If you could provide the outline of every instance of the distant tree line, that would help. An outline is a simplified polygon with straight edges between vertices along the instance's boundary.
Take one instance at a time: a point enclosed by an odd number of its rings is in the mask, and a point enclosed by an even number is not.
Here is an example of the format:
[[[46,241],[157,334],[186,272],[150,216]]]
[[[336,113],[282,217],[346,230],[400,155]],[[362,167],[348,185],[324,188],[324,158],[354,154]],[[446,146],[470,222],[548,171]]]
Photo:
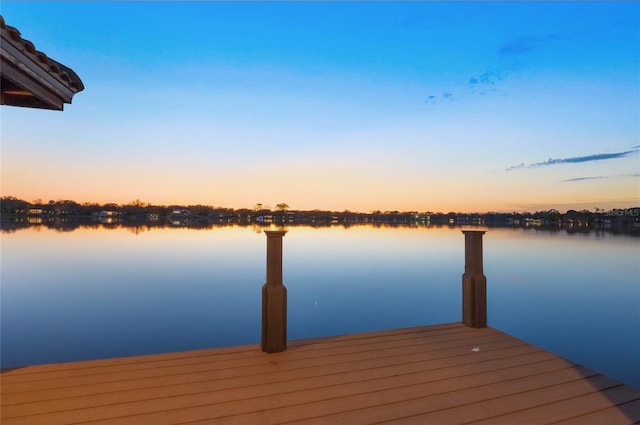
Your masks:
[[[339,224],[345,225],[354,224],[425,225],[450,226],[487,226],[538,227],[551,229],[568,228],[588,230],[595,229],[616,229],[633,232],[640,232],[640,207],[608,210],[597,208],[593,211],[585,210],[569,210],[563,213],[555,209],[532,212],[498,212],[480,213],[396,211],[374,211],[366,213],[348,211],[308,210],[292,210],[288,204],[280,203],[274,208],[258,203],[252,208],[233,209],[206,205],[154,205],[137,200],[121,205],[114,203],[78,203],[72,200],[61,200],[44,202],[40,200],[30,202],[10,196],[0,197],[0,213],[6,229],[8,222],[31,224],[54,222],[108,223],[166,225],[179,225],[197,227],[219,224],[253,224],[310,225],[321,226]]]

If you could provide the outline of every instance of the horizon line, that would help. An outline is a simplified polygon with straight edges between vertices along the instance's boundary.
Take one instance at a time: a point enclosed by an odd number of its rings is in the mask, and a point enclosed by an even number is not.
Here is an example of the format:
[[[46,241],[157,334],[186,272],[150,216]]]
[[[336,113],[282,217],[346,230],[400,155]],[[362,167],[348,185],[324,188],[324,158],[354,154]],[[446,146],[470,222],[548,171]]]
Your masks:
[[[531,211],[525,208],[520,207],[522,211],[493,210],[477,211],[460,211],[450,210],[446,212],[442,211],[434,211],[426,210],[422,211],[414,210],[386,210],[376,209],[366,212],[348,209],[338,210],[314,208],[315,209],[300,209],[290,208],[289,204],[283,203],[287,207],[283,209],[277,209],[279,203],[275,207],[258,203],[253,207],[242,207],[238,208],[199,203],[181,204],[174,203],[168,204],[156,204],[142,201],[138,199],[126,203],[106,202],[102,203],[85,201],[81,203],[71,199],[63,199],[44,201],[40,197],[30,202],[12,195],[1,195],[0,200],[9,199],[24,202],[30,205],[53,205],[57,203],[68,202],[72,202],[81,206],[103,206],[112,205],[118,208],[130,206],[170,208],[171,207],[205,207],[215,209],[246,210],[257,211],[284,212],[315,212],[313,211],[325,212],[363,214],[386,214],[390,213],[405,214],[415,213],[420,214],[502,214],[521,214],[541,212],[557,211],[558,213],[565,214],[570,211],[583,211],[594,212],[586,208],[568,208],[564,212],[556,207]],[[625,210],[629,209],[640,208],[640,200],[638,206],[634,206],[623,208],[605,208],[593,207],[595,213],[613,210]],[[609,200],[602,203],[617,202]],[[256,208],[259,204],[261,208]]]

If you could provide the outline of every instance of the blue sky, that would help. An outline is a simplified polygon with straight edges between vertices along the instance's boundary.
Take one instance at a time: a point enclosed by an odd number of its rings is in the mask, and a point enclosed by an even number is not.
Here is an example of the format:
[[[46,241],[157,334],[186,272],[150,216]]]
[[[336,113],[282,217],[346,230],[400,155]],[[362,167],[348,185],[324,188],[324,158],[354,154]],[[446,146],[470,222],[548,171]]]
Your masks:
[[[2,194],[32,200],[36,198],[125,203],[137,199],[157,204],[196,203],[235,207],[285,202],[295,209],[458,211],[504,211],[637,206],[640,202],[640,7],[639,3],[462,2],[282,2],[4,2],[0,10],[7,24],[15,27],[40,50],[75,70],[86,87],[62,113],[2,106]]]

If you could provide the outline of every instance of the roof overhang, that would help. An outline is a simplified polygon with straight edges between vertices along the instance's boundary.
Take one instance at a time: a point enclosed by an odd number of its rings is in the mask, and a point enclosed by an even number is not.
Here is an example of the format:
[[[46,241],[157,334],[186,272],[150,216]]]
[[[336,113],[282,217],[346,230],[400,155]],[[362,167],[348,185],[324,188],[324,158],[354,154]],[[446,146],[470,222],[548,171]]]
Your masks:
[[[22,38],[19,31],[15,28],[5,24],[4,18],[0,15],[1,39],[0,48],[1,62],[0,66],[1,86],[1,104],[14,106],[58,110],[63,110],[64,103],[71,103],[74,94],[84,89],[83,83],[74,71],[54,60],[47,57],[43,52],[36,50],[34,44]]]

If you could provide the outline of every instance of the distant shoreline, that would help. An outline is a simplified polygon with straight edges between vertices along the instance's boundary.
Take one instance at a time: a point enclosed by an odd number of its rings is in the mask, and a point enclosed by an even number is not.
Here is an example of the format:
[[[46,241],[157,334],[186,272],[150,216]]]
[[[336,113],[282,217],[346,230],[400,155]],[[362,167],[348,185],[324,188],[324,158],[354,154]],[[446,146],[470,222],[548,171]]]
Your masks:
[[[351,221],[334,217],[330,219],[314,219],[310,221],[263,221],[229,218],[211,220],[210,218],[167,218],[152,221],[126,218],[75,217],[28,217],[3,214],[0,224],[0,233],[11,233],[33,227],[39,227],[64,232],[69,232],[80,229],[127,229],[135,233],[145,232],[151,230],[171,229],[180,228],[200,230],[213,230],[217,228],[238,227],[253,227],[257,229],[285,228],[294,227],[328,228],[335,227],[350,228],[354,227],[436,229],[448,228],[453,229],[473,228],[484,229],[502,228],[521,229],[552,233],[565,232],[569,234],[599,232],[640,236],[640,226],[635,223],[630,224],[603,223],[603,222],[572,224],[564,223],[543,224],[538,222],[525,221],[521,222],[485,221],[474,223],[464,219],[457,222],[426,222],[421,220],[407,221],[390,220],[368,221]]]
[[[205,228],[222,225],[293,226],[297,225],[321,227],[335,225],[347,226],[365,224],[371,225],[436,226],[474,226],[497,227],[534,228],[550,230],[567,229],[574,231],[609,230],[620,233],[640,233],[640,207],[624,209],[581,211],[570,210],[564,213],[554,209],[544,211],[517,213],[486,213],[373,211],[369,214],[349,211],[291,210],[286,203],[277,204],[275,211],[258,203],[253,209],[233,209],[202,205],[178,206],[156,206],[137,200],[127,205],[79,203],[70,200],[32,203],[9,196],[0,198],[1,230],[17,229],[34,225],[42,225],[53,228],[72,229],[82,226],[110,225],[160,227],[174,227]]]

